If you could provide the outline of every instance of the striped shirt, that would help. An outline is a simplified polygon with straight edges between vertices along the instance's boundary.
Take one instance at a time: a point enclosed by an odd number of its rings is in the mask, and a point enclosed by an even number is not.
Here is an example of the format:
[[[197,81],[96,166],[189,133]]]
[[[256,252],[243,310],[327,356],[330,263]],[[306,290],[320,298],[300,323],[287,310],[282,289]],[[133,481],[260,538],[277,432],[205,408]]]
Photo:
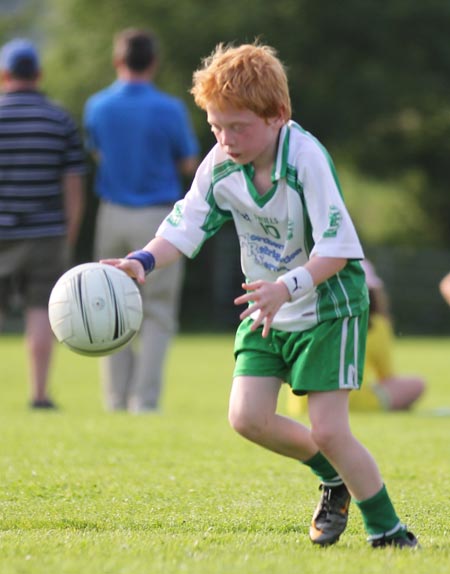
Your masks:
[[[65,235],[66,229],[62,183],[63,175],[69,173],[81,173],[85,171],[82,143],[75,124],[67,112],[38,91],[19,91],[3,94],[0,98],[0,240],[10,240]]]
[[[240,241],[242,269],[247,281],[265,280],[274,281],[283,274],[306,263],[313,255],[349,259],[343,270],[319,285],[311,292],[296,300],[284,304],[273,319],[273,328],[291,332],[306,330],[323,321],[361,314],[369,305],[364,273],[359,261],[365,256],[343,199],[334,166],[328,153],[316,139],[292,120],[281,129],[277,154],[272,172],[273,188],[261,197],[253,185],[253,166],[233,163],[218,144],[211,150],[198,169],[192,186],[185,198],[177,203],[172,212],[161,225],[157,233],[174,245],[188,257],[194,257],[206,240],[217,232],[226,221],[233,221]]]

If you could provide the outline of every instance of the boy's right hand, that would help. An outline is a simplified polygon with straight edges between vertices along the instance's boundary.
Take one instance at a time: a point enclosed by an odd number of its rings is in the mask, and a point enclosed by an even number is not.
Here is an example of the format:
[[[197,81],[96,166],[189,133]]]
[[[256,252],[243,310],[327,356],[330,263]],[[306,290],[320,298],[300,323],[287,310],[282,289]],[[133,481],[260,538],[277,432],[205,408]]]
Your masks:
[[[138,260],[134,259],[120,258],[115,259],[101,259],[100,263],[113,266],[123,271],[132,278],[136,280],[140,284],[145,284],[145,274],[143,266]]]

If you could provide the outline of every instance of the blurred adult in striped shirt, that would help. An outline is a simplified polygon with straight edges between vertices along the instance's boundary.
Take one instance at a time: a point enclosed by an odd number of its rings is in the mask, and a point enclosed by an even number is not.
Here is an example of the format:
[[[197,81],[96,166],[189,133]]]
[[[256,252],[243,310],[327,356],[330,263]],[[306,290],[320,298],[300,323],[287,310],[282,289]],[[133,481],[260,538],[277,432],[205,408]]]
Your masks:
[[[45,96],[39,89],[41,69],[38,51],[32,43],[25,39],[15,39],[4,45],[0,53],[0,79],[3,93],[0,97],[0,313],[10,309],[12,297],[19,295],[25,314],[25,332],[31,387],[31,408],[55,408],[48,390],[49,371],[54,339],[49,323],[47,309],[50,291],[57,279],[67,268],[70,262],[70,250],[77,238],[83,210],[83,185],[85,166],[81,139],[74,121],[66,111]]]

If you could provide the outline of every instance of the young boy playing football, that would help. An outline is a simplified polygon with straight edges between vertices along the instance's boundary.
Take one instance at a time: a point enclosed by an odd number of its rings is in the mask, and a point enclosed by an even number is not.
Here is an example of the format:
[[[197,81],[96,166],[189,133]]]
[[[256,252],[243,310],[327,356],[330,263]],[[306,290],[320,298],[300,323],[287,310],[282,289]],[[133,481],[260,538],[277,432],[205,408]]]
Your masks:
[[[310,541],[323,546],[335,543],[346,527],[351,496],[361,511],[371,546],[416,547],[417,539],[398,518],[374,459],[352,434],[348,422],[349,393],[361,384],[368,317],[368,296],[361,264],[363,251],[343,200],[332,161],[320,143],[291,119],[291,107],[286,72],[272,47],[254,43],[236,47],[219,45],[194,74],[192,91],[196,104],[204,110],[217,141],[198,169],[190,190],[161,225],[155,237],[144,248],[121,259],[104,260],[143,283],[148,272],[171,264],[183,255],[193,258],[207,239],[216,233],[226,221],[233,220],[240,241],[242,269],[247,282],[241,286],[245,292],[235,300],[236,305],[249,304],[242,314],[235,341],[235,368],[229,408],[229,423],[240,434],[258,445],[307,465],[321,481],[322,496],[311,521]],[[287,381],[296,395],[308,394],[311,428],[276,413],[277,399],[282,383]]]

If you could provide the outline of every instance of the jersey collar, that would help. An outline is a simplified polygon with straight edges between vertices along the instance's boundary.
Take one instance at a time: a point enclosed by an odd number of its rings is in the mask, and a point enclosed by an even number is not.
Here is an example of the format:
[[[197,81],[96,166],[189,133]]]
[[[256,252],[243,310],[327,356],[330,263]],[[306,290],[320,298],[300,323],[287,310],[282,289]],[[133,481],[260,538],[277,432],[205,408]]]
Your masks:
[[[271,176],[272,183],[275,184],[280,179],[286,177],[287,169],[287,162],[289,143],[289,138],[291,125],[291,121],[290,121],[282,127],[280,131],[276,156]],[[251,181],[253,178],[255,169],[252,163],[241,166]]]

